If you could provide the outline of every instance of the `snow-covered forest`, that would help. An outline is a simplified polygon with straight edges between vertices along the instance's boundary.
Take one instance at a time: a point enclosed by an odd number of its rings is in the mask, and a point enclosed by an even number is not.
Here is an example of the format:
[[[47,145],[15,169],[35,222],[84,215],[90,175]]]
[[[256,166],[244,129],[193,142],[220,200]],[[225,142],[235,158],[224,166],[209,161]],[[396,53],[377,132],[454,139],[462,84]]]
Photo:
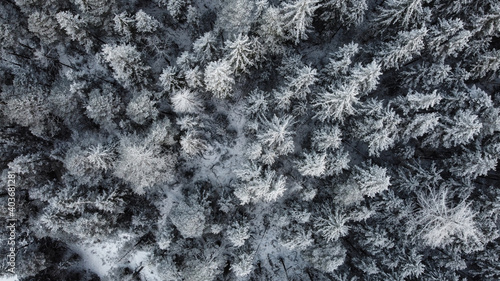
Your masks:
[[[0,7],[0,139],[1,158],[0,225],[1,275],[8,280],[210,281],[223,280],[345,281],[382,280],[500,280],[500,173],[496,169],[500,155],[500,0],[1,0]]]

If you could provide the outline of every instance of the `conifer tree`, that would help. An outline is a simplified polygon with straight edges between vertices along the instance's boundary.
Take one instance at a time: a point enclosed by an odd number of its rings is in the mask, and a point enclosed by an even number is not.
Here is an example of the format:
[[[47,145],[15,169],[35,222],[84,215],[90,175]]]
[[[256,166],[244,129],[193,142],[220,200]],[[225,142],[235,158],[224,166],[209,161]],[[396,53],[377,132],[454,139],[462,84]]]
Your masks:
[[[194,41],[193,45],[193,49],[199,60],[203,61],[201,62],[206,62],[210,61],[214,59],[217,53],[217,41],[213,33],[212,32],[208,32],[204,34],[204,35]]]
[[[135,97],[127,106],[126,110],[127,116],[135,122],[139,124],[143,124],[150,120],[155,120],[158,115],[158,110],[155,106],[156,102],[152,98],[150,92],[144,91]]]
[[[392,68],[399,68],[402,64],[407,62],[411,60],[415,55],[419,55],[424,47],[424,39],[428,31],[426,27],[412,30],[410,31],[400,31],[394,41],[385,45],[383,49],[380,51],[379,55],[381,58],[382,64],[385,69]]]
[[[365,0],[351,0],[347,1],[335,0],[329,0],[324,4],[327,9],[321,15],[322,20],[329,22],[339,20],[346,26],[359,25],[363,21],[365,13],[368,8],[368,6]]]
[[[418,198],[421,208],[418,212],[419,217],[418,221],[423,227],[421,232],[424,242],[431,247],[443,247],[451,243],[456,238],[463,241],[470,240],[476,240],[480,241],[482,236],[474,221],[474,214],[469,205],[464,201],[453,207],[449,206],[448,198],[448,190],[443,189],[431,191],[429,194],[420,194]]]
[[[445,129],[443,139],[445,147],[449,147],[469,143],[480,131],[483,125],[478,121],[478,116],[474,114],[470,111],[466,111],[460,110],[454,115],[452,119],[449,119],[446,121],[450,124]]]
[[[329,91],[325,91],[325,92],[319,95],[314,104],[320,110],[316,113],[315,117],[322,121],[328,120],[337,121],[343,121],[346,116],[356,113],[355,112],[354,106],[358,101],[359,90],[357,86],[352,84],[346,85],[341,85],[337,87],[333,86],[329,86]]]
[[[124,140],[118,149],[119,153],[119,157],[114,170],[114,175],[130,184],[134,192],[140,195],[146,192],[145,188],[154,186],[154,185],[168,182],[174,179],[173,171],[176,159],[173,155],[161,153],[160,147],[150,146],[144,143],[139,143],[137,144],[128,140]]]
[[[145,33],[151,33],[155,31],[159,27],[160,23],[155,19],[140,9],[135,15],[135,26],[137,30],[137,31]]]
[[[188,203],[184,202],[180,202],[175,206],[173,207],[169,217],[184,238],[190,238],[199,237],[203,234],[204,226],[206,219],[204,212],[204,208],[199,204],[193,200],[189,200],[193,202]]]
[[[63,12],[56,13],[56,18],[61,28],[65,30],[67,34],[71,36],[71,39],[77,41],[86,47],[86,49],[90,49],[93,45],[93,43],[87,30],[86,29],[86,23],[81,19],[79,15],[74,15],[67,11]]]
[[[217,61],[209,63],[205,70],[204,82],[207,90],[213,93],[214,97],[219,98],[224,98],[228,97],[232,95],[231,91],[234,83],[234,78],[232,75],[230,65],[228,61],[222,60]]]
[[[111,45],[105,44],[102,50],[105,61],[109,63],[114,72],[114,77],[125,86],[129,86],[138,83],[143,82],[146,78],[147,73],[150,68],[142,63],[140,54],[134,46],[128,44],[116,45]]]
[[[376,20],[377,23],[383,26],[394,26],[400,24],[403,28],[403,30],[412,27],[417,27],[425,23],[425,21],[428,21],[430,17],[430,10],[424,6],[425,0],[391,0],[387,1],[381,9]]]
[[[139,1],[135,0],[5,0],[0,7],[0,162],[4,164],[0,179],[3,188],[0,227],[7,227],[6,245],[15,247],[17,280],[191,280],[500,280],[499,228],[500,200],[498,162],[500,155],[500,100],[497,93],[500,64],[500,4],[493,0],[285,0],[226,0],[222,1],[168,0]],[[8,247],[1,280],[12,280]]]
[[[29,16],[28,21],[28,29],[32,32],[38,35],[41,40],[49,44],[55,42],[58,36],[57,26],[57,22],[52,17],[39,12],[35,12]]]
[[[291,37],[295,40],[295,44],[299,43],[300,41],[308,38],[307,33],[312,23],[312,19],[314,15],[315,10],[320,7],[318,0],[297,0],[293,3],[285,3],[283,8],[284,12],[284,21],[287,23],[283,26],[290,33]]]
[[[199,97],[189,89],[181,89],[173,94],[171,98],[172,103],[175,111],[179,113],[195,113],[199,112],[203,109],[203,105]]]
[[[229,52],[228,57],[228,61],[232,66],[235,71],[240,71],[245,72],[249,66],[253,65],[253,63],[250,57],[251,57],[254,50],[252,50],[252,43],[249,38],[249,37],[245,35],[239,34],[235,40],[226,42],[226,47]]]

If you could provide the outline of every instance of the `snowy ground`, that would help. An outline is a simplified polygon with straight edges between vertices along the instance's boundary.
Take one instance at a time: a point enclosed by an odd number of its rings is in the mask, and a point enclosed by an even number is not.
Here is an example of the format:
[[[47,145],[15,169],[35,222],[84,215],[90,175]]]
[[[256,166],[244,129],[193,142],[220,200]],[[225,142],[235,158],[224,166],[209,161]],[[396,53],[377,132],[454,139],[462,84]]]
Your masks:
[[[134,248],[124,253],[120,251],[126,243],[135,238],[127,234],[120,234],[114,239],[110,239],[104,242],[99,242],[97,243],[88,241],[83,243],[70,245],[70,248],[80,255],[83,259],[83,263],[89,270],[98,274],[101,279],[106,280],[106,277],[110,271],[119,265],[126,265],[134,270],[144,266],[140,273],[148,280],[157,280],[156,276],[158,276],[156,270],[148,261],[148,252],[144,251],[136,251]]]

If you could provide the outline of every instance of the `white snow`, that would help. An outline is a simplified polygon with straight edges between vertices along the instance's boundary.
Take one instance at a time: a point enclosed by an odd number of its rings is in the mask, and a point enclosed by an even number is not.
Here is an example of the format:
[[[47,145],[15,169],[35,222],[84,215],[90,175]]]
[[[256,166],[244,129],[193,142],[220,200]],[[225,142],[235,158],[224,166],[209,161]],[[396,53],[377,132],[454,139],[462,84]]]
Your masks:
[[[97,242],[89,240],[70,245],[70,248],[81,256],[84,261],[84,266],[97,274],[102,278],[106,276],[111,269],[118,263],[120,258],[119,251],[124,244],[126,242],[133,238],[131,235],[123,233],[118,235],[114,239],[110,238],[104,242]]]

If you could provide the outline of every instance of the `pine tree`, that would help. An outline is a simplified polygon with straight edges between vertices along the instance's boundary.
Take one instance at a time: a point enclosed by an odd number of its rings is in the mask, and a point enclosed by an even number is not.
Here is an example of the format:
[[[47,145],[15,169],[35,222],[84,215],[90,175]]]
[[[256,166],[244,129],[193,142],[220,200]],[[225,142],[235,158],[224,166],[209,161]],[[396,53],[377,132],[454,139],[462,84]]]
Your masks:
[[[177,65],[178,66],[183,70],[185,71],[194,67],[196,63],[196,58],[193,52],[185,51],[178,56],[176,61]],[[199,67],[197,66],[196,66],[197,68]]]
[[[169,216],[171,221],[179,231],[184,238],[193,238],[200,237],[202,236],[205,225],[206,218],[204,212],[204,208],[199,203],[194,200],[189,200],[189,203],[184,202],[180,202],[172,208]]]
[[[455,109],[460,109],[477,113],[483,112],[485,109],[489,109],[493,108],[493,102],[490,95],[477,86],[473,85],[472,87],[466,88],[462,91],[453,91],[452,94],[445,98],[451,101],[447,104],[445,108],[446,110]]]
[[[425,0],[390,0],[384,3],[384,7],[380,9],[380,12],[378,16],[375,20],[378,24],[385,27],[392,26],[396,26],[400,23],[404,30],[411,27],[417,27],[423,25],[427,21],[429,21],[430,15],[431,12],[429,8],[423,6]]]
[[[200,137],[198,133],[192,130],[189,130],[186,134],[182,136],[180,142],[182,150],[188,157],[191,157],[196,155],[200,155],[209,148],[206,142]]]
[[[239,223],[233,223],[231,227],[226,231],[227,238],[234,247],[240,247],[244,245],[246,240],[250,239],[249,227],[243,224]]]
[[[456,57],[460,51],[468,47],[468,42],[472,34],[469,30],[464,30],[463,22],[459,19],[450,20],[442,19],[444,20],[439,20],[439,24],[435,26],[431,27],[429,34],[430,39],[428,41],[428,45],[433,52],[431,53],[437,58],[444,58],[448,56],[452,56]]]
[[[351,43],[343,45],[339,50],[335,52],[329,60],[329,62],[323,70],[326,74],[332,78],[337,78],[344,75],[348,74],[350,65],[352,64],[352,60],[355,55],[359,52],[359,45],[356,43],[351,42]]]
[[[132,120],[137,123],[142,125],[151,120],[155,120],[157,117],[159,112],[157,108],[155,107],[156,103],[152,98],[150,93],[148,91],[144,91],[135,97],[130,102],[127,106],[126,111],[127,116]]]
[[[198,66],[194,67],[196,68],[186,70],[184,74],[187,86],[191,88],[192,89],[202,88],[203,86],[203,75]]]
[[[65,30],[67,34],[71,36],[71,39],[77,41],[84,46],[85,46],[88,51],[93,45],[93,43],[87,30],[86,29],[86,23],[81,19],[79,15],[74,15],[69,12],[65,11],[66,12],[60,12],[56,14],[56,18],[61,28]]]
[[[194,54],[193,53],[188,51],[183,51],[178,57],[176,62],[179,67],[183,70],[185,71],[194,67],[195,67],[196,62],[196,58]],[[197,66],[196,66],[197,68],[199,67]]]
[[[481,13],[473,18],[472,22],[474,23],[475,31],[479,33],[482,36],[498,36],[498,31],[500,27],[500,18],[499,14],[500,10],[500,4],[492,2],[489,6],[487,12]],[[486,1],[489,2],[491,1]]]
[[[312,142],[313,140],[314,147],[321,151],[326,151],[332,149],[336,149],[340,147],[341,143],[341,132],[338,126],[325,126],[314,132]]]
[[[201,123],[200,119],[194,116],[190,115],[186,115],[177,119],[177,125],[179,125],[181,130],[187,131],[192,130],[193,130],[204,127],[203,123]]]
[[[76,146],[70,149],[66,154],[64,160],[64,165],[69,174],[76,177],[79,183],[91,186],[97,185],[102,177],[100,173],[111,169],[116,158],[113,145],[110,145],[98,143],[98,144],[85,147]]]
[[[115,4],[114,0],[108,1],[110,0],[74,0],[75,4],[77,4],[80,10],[84,15],[84,21],[87,17],[92,24],[102,24],[102,20],[104,16],[105,16],[114,9]]]
[[[269,107],[269,98],[267,93],[263,91],[257,89],[252,91],[246,99],[246,106],[245,111],[246,109],[247,114],[255,116],[261,114],[265,114],[267,111]]]
[[[484,53],[478,59],[473,65],[471,71],[473,77],[480,78],[484,77],[488,75],[495,75],[500,67],[500,50],[493,49],[495,50]]]
[[[367,94],[376,89],[379,82],[379,78],[382,74],[380,64],[375,61],[365,66],[358,64],[352,69],[352,73],[349,79],[351,79],[351,83],[358,85],[361,93]]]
[[[415,55],[419,55],[424,47],[424,39],[427,34],[427,27],[422,28],[413,30],[408,32],[404,31],[400,31],[394,41],[385,45],[383,49],[378,53],[381,58],[382,66],[386,69],[395,67],[397,70],[402,64],[411,60]]]
[[[260,142],[269,147],[273,150],[279,155],[285,155],[293,151],[294,147],[293,137],[292,139],[293,132],[289,129],[293,125],[292,116],[288,116],[279,118],[275,114],[271,120],[264,119],[263,121],[265,129],[265,131],[258,134],[257,136]]]
[[[430,94],[422,94],[418,92],[412,92],[407,94],[405,98],[401,99],[401,105],[398,105],[402,107],[405,113],[414,112],[420,110],[426,110],[430,108],[434,107],[442,101],[442,96],[435,90]]]
[[[60,84],[53,87],[50,92],[50,96],[48,96],[47,100],[53,114],[62,120],[67,127],[71,127],[82,122],[82,114],[75,114],[76,111],[81,112],[82,105],[81,100],[78,94],[73,92],[67,92],[66,88],[68,84]]]
[[[252,25],[256,19],[256,1],[236,0],[232,0],[225,2],[218,14],[216,23],[215,28],[223,31],[223,36],[227,38],[233,38],[240,34],[248,34],[252,27]]]
[[[459,110],[453,117],[446,120],[449,124],[444,130],[444,134],[443,138],[444,146],[448,148],[454,146],[470,143],[474,137],[478,134],[482,128],[482,124],[478,121],[478,116],[469,111]]]
[[[498,108],[493,107],[489,107],[482,112],[481,117],[482,129],[482,133],[485,135],[494,135],[496,131],[497,132],[500,131],[500,109]]]
[[[338,188],[336,200],[347,206],[349,205],[356,204],[364,200],[364,196],[372,197],[388,189],[390,185],[390,176],[387,176],[387,169],[376,165],[364,165],[363,167],[355,166],[354,168],[354,172],[345,183],[340,185]]]
[[[315,83],[318,80],[317,75],[317,70],[308,66],[305,67],[298,69],[293,77],[285,77],[289,81],[288,88],[293,92],[294,96],[300,99],[306,99],[307,94],[311,93],[311,88]]]
[[[398,138],[398,134],[399,130],[398,126],[401,122],[401,118],[388,106],[384,108],[381,102],[376,100],[369,100],[365,105],[364,103],[362,111],[366,114],[363,120],[357,123],[357,129],[354,134],[360,138],[360,139],[368,143],[369,153],[371,155],[379,155],[381,151],[383,151],[393,146]]]
[[[410,138],[417,138],[422,136],[428,133],[433,131],[434,129],[440,125],[439,120],[439,116],[435,113],[425,113],[423,114],[418,114],[413,117],[408,124],[401,126],[405,129],[403,133],[403,137],[406,143]]]
[[[179,20],[183,14],[184,13],[182,13],[185,8],[190,2],[189,0],[168,0],[167,5],[167,9],[171,16],[176,19]]]
[[[188,89],[182,89],[175,92],[171,97],[171,101],[175,112],[180,113],[196,113],[202,111],[203,105],[199,97],[195,93]]]
[[[190,24],[194,29],[199,28],[200,19],[201,15],[200,12],[195,6],[189,5],[187,8],[186,21],[187,19],[188,24]]]
[[[124,36],[126,41],[130,41],[131,38],[134,30],[134,25],[135,21],[127,12],[123,12],[114,16],[114,25],[113,27],[116,32],[121,35]]]
[[[283,53],[286,48],[282,45],[286,38],[285,31],[285,26],[286,22],[283,22],[281,16],[279,8],[271,6],[263,11],[260,25],[258,31],[261,40],[263,45],[266,49],[268,53],[273,54],[279,54]]]
[[[113,120],[117,115],[120,111],[120,99],[115,95],[111,92],[104,93],[97,89],[90,92],[87,104],[85,114],[90,118],[96,123],[100,125],[108,131],[112,131],[116,126]]]
[[[118,149],[119,153],[119,158],[115,166],[114,175],[131,184],[133,191],[139,195],[145,193],[144,188],[171,181],[174,177],[173,169],[174,169],[176,160],[174,156],[170,154],[161,153],[160,147],[149,146],[143,142],[134,143],[135,141],[125,139],[120,145]]]
[[[345,152],[344,149],[339,149],[339,150],[332,154],[328,154],[327,157],[326,175],[338,175],[349,168],[350,157],[348,152]]]
[[[341,0],[328,0],[324,5],[326,9],[321,15],[321,19],[326,22],[336,21],[340,20],[345,26],[358,25],[363,21],[365,13],[368,7],[365,0],[349,0],[345,1]]]
[[[409,70],[403,72],[404,78],[404,83],[408,88],[417,90],[418,88],[422,88],[423,90],[428,91],[434,90],[443,84],[452,83],[452,75],[453,75],[451,66],[443,63],[442,61],[438,63],[431,64],[423,63],[417,67],[413,67]]]
[[[459,177],[470,178],[474,179],[479,176],[487,175],[490,170],[495,170],[499,158],[498,155],[486,152],[465,150],[465,152],[460,155],[454,155],[451,161],[451,166],[450,171],[454,174]]]
[[[238,258],[239,262],[231,264],[231,270],[235,275],[238,278],[244,278],[251,274],[254,268],[254,256],[253,254],[249,254],[243,253]]]
[[[10,49],[16,46],[17,44],[17,40],[15,40],[16,36],[16,30],[12,26],[12,25],[7,24],[4,23],[0,24],[0,46],[4,49]]]
[[[312,231],[305,231],[303,227],[295,225],[289,233],[285,233],[284,237],[280,243],[287,249],[292,251],[297,250],[303,251],[307,249],[313,245],[314,241],[312,238]]]
[[[3,114],[6,118],[6,122],[17,124],[24,127],[28,127],[33,135],[43,138],[48,138],[54,136],[59,129],[53,118],[50,118],[50,109],[40,89],[23,89],[28,91],[21,95],[14,95],[8,98],[4,98],[4,105],[2,108]],[[18,91],[22,89],[18,87]]]
[[[347,235],[349,231],[349,227],[347,224],[350,220],[343,210],[337,209],[333,211],[329,208],[327,206],[323,206],[321,217],[317,218],[315,222],[315,227],[318,233],[322,235],[328,242],[336,241],[340,238]]]
[[[327,167],[327,155],[324,153],[319,154],[314,152],[304,154],[305,158],[301,161],[297,162],[298,167],[298,171],[304,176],[308,176],[319,177],[324,175],[326,171]]]
[[[241,202],[241,206],[250,203],[267,202],[271,202],[275,201],[282,196],[285,191],[286,179],[283,175],[276,175],[276,172],[268,169],[263,171],[262,167],[252,163],[253,164],[247,164],[241,169],[236,171],[236,175],[241,182],[235,190],[234,194]]]
[[[427,194],[419,193],[418,200],[421,209],[418,212],[418,223],[423,226],[421,232],[423,240],[426,244],[432,247],[443,247],[449,244],[453,243],[454,238],[464,241],[471,240],[481,240],[481,234],[479,229],[477,229],[474,219],[475,215],[468,204],[464,200],[454,207],[449,206],[448,189],[441,189],[439,190],[432,190]]]
[[[312,24],[312,19],[314,15],[315,10],[320,7],[319,0],[297,0],[293,3],[285,3],[283,7],[284,14],[284,18],[283,20],[287,23],[283,26],[290,34],[292,39],[295,39],[295,44],[299,44],[300,40],[304,40],[308,38],[307,33],[309,29]]]
[[[105,61],[109,63],[114,71],[113,76],[125,86],[133,85],[144,81],[150,68],[142,62],[140,54],[134,46],[128,44],[116,45],[111,45],[105,44],[102,51]]]
[[[207,62],[212,60],[216,57],[217,53],[217,42],[216,38],[212,32],[208,32],[204,34],[204,35],[194,41],[193,45],[193,49],[198,59],[202,62]]]
[[[232,89],[235,82],[234,80],[229,62],[224,60],[220,60],[218,61],[209,63],[205,70],[204,82],[206,86],[207,90],[213,93],[214,97],[219,98],[224,98],[232,96]]]
[[[346,257],[346,249],[339,243],[328,244],[318,245],[309,249],[304,255],[304,259],[310,263],[312,267],[322,272],[328,273],[332,273],[336,270],[342,265],[343,265]]]
[[[53,17],[39,12],[35,12],[28,17],[28,27],[29,31],[35,33],[40,38],[43,43],[49,44],[54,43],[58,38],[58,31],[57,29],[58,25],[56,21]]]
[[[294,97],[294,92],[289,89],[285,88],[281,88],[283,89],[275,90],[274,93],[274,97],[277,108],[287,111],[289,111]]]
[[[146,144],[154,146],[171,146],[177,143],[176,142],[173,137],[177,135],[177,130],[173,126],[168,118],[166,118],[159,120],[155,121],[151,126],[148,134],[146,138]]]
[[[377,194],[383,191],[387,190],[390,185],[390,177],[386,175],[388,169],[380,167],[376,165],[372,165],[366,168],[368,169],[363,168],[355,167],[356,172],[353,179],[357,184],[361,192],[365,195],[369,197],[373,197]]]
[[[155,31],[160,25],[160,24],[157,20],[141,10],[139,10],[135,15],[135,27],[137,31],[144,33],[151,33]]]
[[[158,7],[165,7],[167,5],[168,1],[169,0],[153,0],[153,2],[155,2]]]
[[[219,263],[217,260],[211,259],[207,259],[203,260],[196,260],[187,262],[186,266],[182,272],[182,280],[189,281],[211,281],[215,279],[218,274],[220,274]]]
[[[254,64],[251,58],[255,50],[253,50],[252,42],[247,35],[238,34],[234,41],[228,41],[226,44],[226,49],[229,51],[227,60],[231,65],[236,72],[240,71],[247,72],[247,68]]]
[[[320,110],[313,116],[322,121],[330,120],[333,121],[343,121],[345,117],[346,117],[355,113],[354,105],[358,102],[359,89],[355,85],[351,84],[344,85],[344,84],[337,87],[333,86],[329,86],[329,91],[324,92],[317,97],[313,105]]]
[[[176,68],[171,66],[168,67],[164,69],[163,69],[162,73],[159,78],[161,86],[163,86],[164,87],[166,91],[172,91],[176,90],[180,88],[181,84],[180,80],[178,76],[178,72]]]

